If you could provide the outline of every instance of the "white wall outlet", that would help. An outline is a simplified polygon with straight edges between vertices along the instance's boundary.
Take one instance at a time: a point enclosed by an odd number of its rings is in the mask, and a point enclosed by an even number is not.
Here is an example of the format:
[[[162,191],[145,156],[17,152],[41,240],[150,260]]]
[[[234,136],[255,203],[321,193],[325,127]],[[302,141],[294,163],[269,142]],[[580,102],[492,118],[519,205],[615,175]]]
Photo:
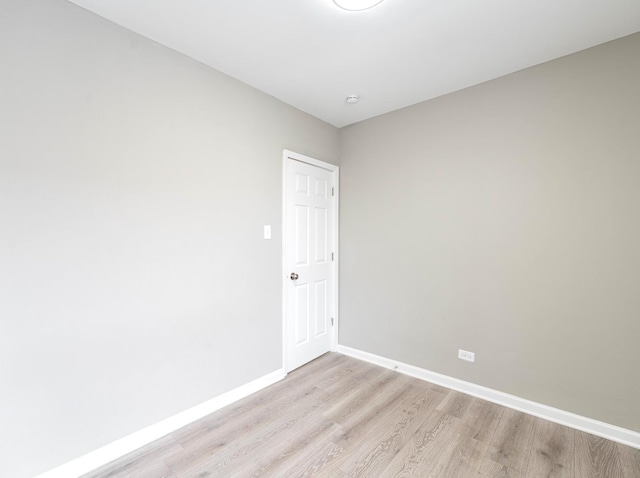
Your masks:
[[[264,225],[264,239],[271,239],[271,226],[269,225]]]
[[[469,362],[475,362],[475,353],[459,349],[458,354],[458,358]]]

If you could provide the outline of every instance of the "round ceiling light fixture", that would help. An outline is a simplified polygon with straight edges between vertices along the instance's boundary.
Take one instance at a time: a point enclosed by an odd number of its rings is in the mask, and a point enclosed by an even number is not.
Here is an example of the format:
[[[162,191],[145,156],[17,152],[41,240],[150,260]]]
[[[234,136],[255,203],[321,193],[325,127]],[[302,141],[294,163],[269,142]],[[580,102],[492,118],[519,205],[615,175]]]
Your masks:
[[[356,95],[351,95],[346,98],[346,103],[349,104],[354,104],[358,103],[359,99],[360,98]]]
[[[352,11],[360,11],[364,10],[369,9],[381,3],[384,0],[333,0],[336,5],[341,8],[345,10]]]

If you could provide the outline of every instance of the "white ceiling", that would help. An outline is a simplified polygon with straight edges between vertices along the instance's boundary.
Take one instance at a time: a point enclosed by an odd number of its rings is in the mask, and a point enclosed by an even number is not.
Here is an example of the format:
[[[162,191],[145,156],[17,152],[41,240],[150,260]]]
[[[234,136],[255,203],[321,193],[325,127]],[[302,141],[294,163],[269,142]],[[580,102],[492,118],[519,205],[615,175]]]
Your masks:
[[[340,127],[492,79],[611,40],[640,31],[640,0],[386,0],[375,8],[361,12],[348,12],[340,9],[330,0],[70,0],[75,3],[129,29],[191,57],[334,125]],[[345,98],[353,93],[361,97],[357,105],[346,105]]]

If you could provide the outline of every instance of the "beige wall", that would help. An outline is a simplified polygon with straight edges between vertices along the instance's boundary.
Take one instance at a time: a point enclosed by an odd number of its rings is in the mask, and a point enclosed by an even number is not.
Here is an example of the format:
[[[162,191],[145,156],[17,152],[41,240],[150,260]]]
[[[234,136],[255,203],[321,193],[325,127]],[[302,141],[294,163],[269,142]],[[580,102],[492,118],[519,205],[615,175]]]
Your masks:
[[[341,318],[340,343],[640,432],[640,46],[638,34],[468,89],[341,129]],[[475,365],[457,359],[458,347],[477,353]]]
[[[0,6],[0,451],[0,477],[31,477],[281,367],[281,200],[282,150],[286,148],[330,162],[338,160],[338,133],[337,129],[189,59],[124,30],[62,0],[3,0]],[[262,225],[272,224],[273,240],[262,240]]]

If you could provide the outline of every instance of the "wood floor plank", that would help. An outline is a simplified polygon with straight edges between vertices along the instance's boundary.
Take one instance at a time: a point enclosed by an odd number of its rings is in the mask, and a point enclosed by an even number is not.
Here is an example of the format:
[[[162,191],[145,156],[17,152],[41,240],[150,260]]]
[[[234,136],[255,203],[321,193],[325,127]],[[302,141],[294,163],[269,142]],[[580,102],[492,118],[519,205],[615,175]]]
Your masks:
[[[371,372],[380,372],[382,369],[366,362],[351,359],[338,361],[332,361],[332,367],[326,367],[323,362],[329,362],[330,358],[324,358],[334,354],[328,354],[314,361],[319,363],[320,369],[307,370],[307,365],[297,371],[302,375],[302,380],[309,380],[320,388],[327,389],[331,387],[337,382],[345,378],[355,378]]]
[[[322,422],[307,429],[301,428],[296,435],[292,434],[284,440],[261,455],[257,457],[256,464],[245,468],[242,473],[243,476],[262,477],[289,476],[306,463],[319,458],[321,448],[332,443],[332,439],[339,433],[341,427],[330,421],[318,417]]]
[[[618,453],[625,478],[636,478],[640,477],[640,450],[619,444],[617,444]]]
[[[474,400],[474,398],[468,395],[452,390],[450,390],[444,400],[438,405],[437,409],[452,416],[460,418],[466,413]]]
[[[481,464],[477,476],[480,478],[527,478],[524,472],[523,472],[495,462],[485,457]]]
[[[514,410],[509,409],[505,409],[502,415],[500,422],[492,439],[491,444],[487,453],[488,458],[497,463],[524,473],[528,469],[529,453],[532,445],[534,434],[534,427],[536,418]]]
[[[285,476],[312,476],[331,477],[342,474],[341,470],[339,469],[341,465],[349,455],[349,448],[350,444],[337,444],[333,439],[329,444],[321,448],[317,449],[317,453],[308,460],[303,460]]]
[[[283,380],[261,391],[224,408],[224,412],[219,411],[202,418],[172,433],[173,437],[180,443],[185,444],[192,440],[199,439],[206,434],[212,435],[216,433],[224,435],[228,430],[248,421],[256,422],[262,419],[267,419],[282,410],[287,409],[293,401],[297,401],[309,398],[320,399],[320,392],[313,384],[309,384],[305,387],[296,387],[290,386]],[[265,416],[261,416],[256,412],[262,412]]]
[[[393,409],[392,404],[401,396],[406,385],[412,382],[409,378],[390,371],[374,367],[372,375],[368,369],[362,376],[370,379],[356,387],[352,387],[342,391],[338,400],[328,400],[332,405],[323,412],[323,416],[339,426],[339,431],[326,449],[326,453],[313,457],[300,465],[305,471],[301,472],[303,476],[311,472],[325,474],[329,477],[339,473],[339,467],[350,454],[353,447],[360,443],[370,434],[372,429],[384,416],[379,413],[379,409]]]
[[[360,362],[353,361],[350,358],[340,354],[332,353],[326,353],[301,367],[289,372],[287,376],[287,379],[294,383],[298,380],[313,380],[325,373],[331,373],[338,368],[345,368],[358,365]]]
[[[99,478],[169,478],[177,478],[167,466],[162,461],[158,460],[157,461],[136,465],[126,469],[116,469],[106,473],[91,475],[92,477]]]
[[[490,443],[478,441],[474,439],[456,434],[456,446],[452,447],[447,447],[443,453],[435,457],[426,476],[446,478],[451,477],[470,477],[476,475],[480,468],[488,447]]]
[[[476,398],[474,398],[464,414],[462,416],[464,430],[460,430],[462,435],[482,442],[490,442],[494,435],[504,412],[505,408],[490,402]]]
[[[256,454],[265,453],[286,442],[288,433],[291,439],[298,439],[297,433],[300,429],[307,431],[312,427],[317,425],[322,418],[318,411],[322,404],[300,402],[292,404],[286,413],[275,415],[269,420],[258,423],[247,422],[242,427],[235,440],[228,440],[226,436],[217,437],[211,445],[206,442],[198,442],[196,447],[183,444],[184,450],[164,460],[178,478],[197,475],[203,473],[216,473],[226,476],[245,466],[247,461],[251,464],[256,464]]]
[[[183,448],[185,453],[194,454],[204,447],[221,449],[241,439],[249,433],[254,432],[272,424],[274,420],[291,411],[292,407],[302,403],[302,408],[319,407],[323,402],[319,399],[321,391],[310,383],[304,390],[293,387],[276,394],[269,400],[262,402],[250,402],[247,406],[240,408],[234,408],[229,415],[217,413],[198,421],[199,426],[194,425],[175,431],[172,435]]]
[[[113,462],[107,464],[83,476],[82,478],[142,478],[152,476],[160,478],[174,478],[173,474],[163,461],[164,458],[182,450],[182,447],[170,436],[165,436],[140,449],[126,455]]]
[[[298,443],[290,443],[289,448],[276,459],[265,461],[259,469],[251,475],[244,475],[253,477],[298,476],[316,476],[328,470],[328,466],[338,454],[332,439],[340,433],[340,427],[333,423],[331,427],[327,427],[322,436],[313,435]],[[334,466],[331,471],[336,475],[337,470]],[[309,443],[314,444],[309,447]]]
[[[543,420],[536,420],[535,425],[534,437],[530,454],[527,472],[527,476],[535,477],[556,478],[572,478],[574,474],[574,431],[575,430]]]
[[[376,389],[376,396],[363,402],[362,397],[370,396],[370,389],[363,391],[362,395],[349,395],[349,399],[341,404],[341,408],[332,408],[331,413],[325,413],[325,416],[330,416],[341,428],[341,432],[333,441],[336,446],[330,465],[324,465],[328,472],[343,467],[360,445],[369,442],[372,437],[376,437],[377,430],[385,426],[389,426],[389,413],[394,413],[405,401],[413,379],[405,376],[400,376],[396,373],[388,371],[391,375],[392,381],[386,375],[380,378],[380,387]]]
[[[367,364],[361,362],[352,368],[348,374],[336,374],[332,377],[314,381],[315,384],[327,394],[326,402],[330,404],[333,403],[343,395],[346,391],[350,391],[360,387],[363,384],[376,382],[379,376],[386,376],[387,372],[385,369]]]
[[[459,419],[436,410],[425,421],[409,441],[395,456],[385,469],[381,476],[388,477],[425,477],[437,457],[446,451],[450,444],[455,441],[456,430],[459,424]]]
[[[371,438],[359,444],[351,450],[347,461],[341,466],[341,470],[351,477],[379,476],[397,454],[408,442],[428,417],[436,411],[436,407],[444,398],[444,394],[432,390],[427,387],[409,386],[406,390],[397,406],[387,412],[384,421],[381,421],[377,427],[371,429],[369,433]]]
[[[617,447],[615,443],[602,438],[579,431],[575,431],[575,453],[574,457],[575,461],[575,475],[581,478],[625,478]]]
[[[384,402],[389,399],[389,396],[399,393],[399,389],[404,381],[403,376],[391,371],[386,370],[378,375],[375,380],[366,385],[349,390],[346,394],[342,394],[338,400],[334,401],[331,407],[325,411],[325,416],[339,424],[346,425],[351,422],[360,420],[360,416],[371,412],[369,404]]]
[[[478,399],[335,353],[330,353],[294,371],[282,381],[185,427],[158,441],[88,474],[82,478],[244,478],[248,477],[395,478],[404,477],[479,478],[554,478],[575,477],[640,478],[640,451],[558,425]]]

